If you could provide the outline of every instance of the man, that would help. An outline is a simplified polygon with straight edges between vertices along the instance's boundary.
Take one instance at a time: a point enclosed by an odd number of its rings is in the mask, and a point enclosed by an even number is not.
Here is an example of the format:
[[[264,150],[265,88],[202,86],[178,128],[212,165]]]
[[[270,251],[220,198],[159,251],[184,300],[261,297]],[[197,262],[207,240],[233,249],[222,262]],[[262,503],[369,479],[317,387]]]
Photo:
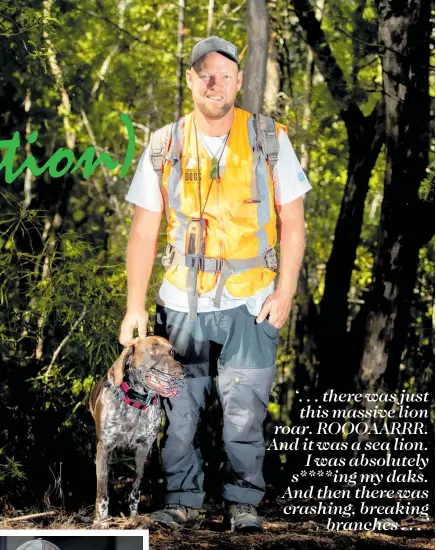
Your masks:
[[[302,195],[311,188],[302,170],[283,126],[273,124],[271,144],[279,144],[278,160],[272,173],[258,144],[252,115],[234,107],[235,97],[243,84],[236,47],[216,36],[200,41],[193,49],[186,78],[194,103],[194,111],[157,135],[163,136],[165,158],[160,157],[155,138],[143,155],[126,199],[136,205],[127,251],[128,296],[127,311],[121,327],[120,342],[126,346],[134,343],[133,330],[137,325],[139,334],[145,333],[147,320],[144,301],[155,255],[162,210],[167,211],[169,248],[165,258],[168,269],[159,292],[155,333],[168,338],[174,345],[186,372],[186,384],[178,398],[164,400],[167,422],[162,454],[162,464],[166,482],[166,508],[152,514],[153,521],[175,528],[195,521],[204,499],[201,455],[194,442],[200,411],[205,407],[205,394],[210,392],[212,376],[216,375],[217,388],[223,411],[223,438],[228,460],[222,492],[225,503],[225,517],[233,531],[260,531],[263,525],[255,510],[264,495],[262,468],[265,451],[263,425],[275,372],[279,331],[289,316],[304,248],[304,220]],[[278,284],[274,289],[274,246],[276,242],[276,207],[280,221],[280,268]],[[217,372],[213,372],[211,356],[218,356]]]
[[[26,542],[17,548],[17,550],[60,550],[57,546],[52,543],[49,542],[42,539],[36,539],[38,540],[34,540]]]

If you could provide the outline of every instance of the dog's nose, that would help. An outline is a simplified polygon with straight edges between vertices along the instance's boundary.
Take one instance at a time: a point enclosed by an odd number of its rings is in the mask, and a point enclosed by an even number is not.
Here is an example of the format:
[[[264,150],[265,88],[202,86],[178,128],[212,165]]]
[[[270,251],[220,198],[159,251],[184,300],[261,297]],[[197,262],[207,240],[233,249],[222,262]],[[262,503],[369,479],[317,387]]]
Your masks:
[[[172,374],[175,378],[180,379],[184,378],[185,376],[185,372],[179,365],[172,370]]]
[[[174,369],[173,371],[173,375],[176,379],[180,380],[184,379],[186,375],[185,372],[180,364],[177,364]]]

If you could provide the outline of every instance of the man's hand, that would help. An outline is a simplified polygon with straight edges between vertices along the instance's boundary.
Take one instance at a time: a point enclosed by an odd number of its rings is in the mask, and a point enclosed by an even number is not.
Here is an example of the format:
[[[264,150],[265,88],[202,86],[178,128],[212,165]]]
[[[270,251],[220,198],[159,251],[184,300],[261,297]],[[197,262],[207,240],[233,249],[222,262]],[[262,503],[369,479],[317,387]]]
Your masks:
[[[289,316],[291,308],[293,297],[297,287],[298,276],[304,249],[304,235],[305,231],[304,220],[304,207],[302,198],[300,197],[290,202],[280,205],[276,205],[278,214],[280,221],[280,267],[278,283],[276,291],[267,298],[257,318],[258,323],[263,322],[269,314],[268,321],[279,330],[284,325]]]
[[[267,317],[269,313],[268,321],[274,326],[279,329],[283,326],[289,317],[293,296],[278,289],[267,298],[259,314],[256,319],[257,324],[263,322]]]
[[[138,328],[138,337],[145,336],[147,333],[148,313],[143,309],[135,311],[127,311],[123,320],[120,331],[119,342],[125,347],[133,345],[137,342],[137,338],[133,338],[133,332],[135,328]]]

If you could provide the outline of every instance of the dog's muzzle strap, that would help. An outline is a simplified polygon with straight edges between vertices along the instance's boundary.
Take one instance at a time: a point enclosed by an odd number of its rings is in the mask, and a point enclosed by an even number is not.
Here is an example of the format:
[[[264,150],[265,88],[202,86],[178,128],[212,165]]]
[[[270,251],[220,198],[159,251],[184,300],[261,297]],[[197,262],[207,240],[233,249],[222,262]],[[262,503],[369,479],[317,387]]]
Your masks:
[[[159,383],[165,385],[166,389],[171,391],[175,390],[178,391],[181,387],[181,381],[186,376],[183,374],[177,377],[171,374],[162,372],[160,369],[154,367],[150,367],[149,370],[153,377],[157,379]]]

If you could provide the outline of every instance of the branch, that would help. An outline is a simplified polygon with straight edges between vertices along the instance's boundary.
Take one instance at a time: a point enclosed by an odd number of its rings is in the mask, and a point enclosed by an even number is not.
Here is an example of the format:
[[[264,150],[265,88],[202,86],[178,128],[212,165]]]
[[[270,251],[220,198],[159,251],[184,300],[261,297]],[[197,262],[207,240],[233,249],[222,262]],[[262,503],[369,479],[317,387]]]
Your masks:
[[[308,0],[291,0],[300,24],[306,34],[306,42],[312,49],[318,69],[326,82],[332,96],[337,103],[341,114],[349,109],[351,105],[351,90],[349,89],[342,70],[338,64],[330,48],[320,22],[317,20],[314,9]]]
[[[105,16],[79,7],[74,8],[85,13],[93,17],[100,19],[104,21],[132,39],[142,44],[146,45],[150,47],[154,50],[161,51],[167,54],[175,57],[174,53],[170,52],[166,49],[157,46],[144,39],[140,38],[124,28],[120,28],[118,24],[113,21],[109,18]]]
[[[110,190],[113,185],[110,175],[107,168],[104,163],[100,166],[102,167],[105,185],[105,191],[104,194],[100,186],[97,182],[97,180],[93,180],[99,196],[103,199],[107,196],[109,196],[109,201],[113,203],[115,211],[120,218],[121,214],[119,202],[115,194],[111,194]],[[82,120],[90,138],[94,148],[97,151],[103,149],[98,146],[91,124],[83,108],[82,107],[81,112]]]
[[[94,133],[86,113],[82,107],[81,111],[81,115],[83,123],[87,131],[95,151],[102,149],[98,147]],[[107,168],[104,163],[101,165],[105,181],[107,188],[110,185],[109,180],[109,174]],[[100,186],[96,182],[95,186],[100,197],[103,197],[103,191]]]
[[[184,34],[185,8],[185,0],[179,0],[178,22],[177,37],[177,69],[176,80],[177,84],[176,91],[176,103],[175,118],[177,119],[182,116],[183,104],[183,59],[182,52],[183,54]]]
[[[23,209],[26,210],[30,206],[32,199],[32,186],[35,179],[31,172],[29,166],[26,169],[24,184],[24,194]],[[28,138],[31,132],[31,119],[29,115],[30,110],[31,106],[31,98],[30,89],[27,89],[25,98],[24,103],[24,107],[26,122],[26,138]],[[31,154],[31,147],[28,141],[25,146],[26,158],[28,158]]]
[[[207,31],[207,37],[210,37],[212,32],[213,21],[214,13],[214,0],[209,0],[208,8],[208,12]]]
[[[51,11],[53,0],[43,0],[43,38],[47,48],[48,60],[51,71],[61,95],[61,101],[64,112],[63,120],[66,136],[66,143],[68,148],[72,150],[74,149],[76,140],[76,134],[70,123],[69,117],[71,116],[71,102],[64,84],[62,70],[56,56],[55,48],[47,30],[47,26],[51,16]]]
[[[33,56],[36,55],[28,51],[27,45],[24,39],[20,35],[29,30],[41,22],[39,21],[38,21],[29,27],[24,29],[21,29],[16,21],[5,14],[4,13],[0,13],[0,15],[6,19],[10,20],[13,24],[13,25],[17,27],[18,31],[17,33],[0,33],[0,36],[4,36],[4,37],[8,38],[12,36],[20,36],[22,42],[26,51],[29,55]]]
[[[93,87],[91,93],[91,98],[95,98],[100,87],[102,81],[104,81],[106,75],[109,69],[110,63],[114,55],[118,52],[119,48],[118,44],[114,45],[109,53],[105,59],[100,69],[99,74]]]
[[[42,517],[49,516],[58,515],[58,512],[54,511],[46,511],[48,512],[37,513],[18,517],[10,518],[6,518],[7,523],[8,522],[15,521],[20,521],[39,518]]]
[[[115,44],[112,48],[108,55],[105,59],[100,69],[99,74],[91,92],[91,97],[93,100],[96,96],[102,81],[104,81],[107,73],[108,73],[110,64],[114,55],[118,52],[119,48],[119,44]],[[120,30],[120,35],[119,39],[121,39],[121,33],[124,29],[125,17],[124,18],[126,9],[130,2],[130,0],[120,0],[118,4],[118,8],[119,18],[118,26]]]
[[[84,317],[86,313],[86,304],[83,308],[82,312],[78,319],[76,320],[67,336],[64,338],[55,351],[53,355],[49,366],[45,374],[46,378],[48,376],[55,361],[61,350],[65,345],[72,335],[77,327]]]
[[[150,135],[150,128],[147,126],[143,125],[143,124],[132,121],[132,126],[136,127],[144,132],[144,140],[142,143],[143,146],[146,147],[149,141]],[[141,141],[138,142],[141,143]]]
[[[38,21],[28,27],[24,28],[21,29],[16,22],[12,20],[12,19],[1,13],[0,12],[0,16],[4,17],[11,20],[16,25],[19,30],[18,32],[14,33],[0,33],[0,36],[3,36],[8,38],[14,36],[18,36],[30,30],[34,27],[40,23],[40,21]]]
[[[227,18],[239,11],[241,8],[246,6],[246,2],[245,1],[240,4],[231,10],[230,12],[223,7],[223,15],[221,20],[216,27],[218,31],[226,22]],[[228,4],[223,5],[228,7]],[[201,38],[198,39],[201,40]]]

